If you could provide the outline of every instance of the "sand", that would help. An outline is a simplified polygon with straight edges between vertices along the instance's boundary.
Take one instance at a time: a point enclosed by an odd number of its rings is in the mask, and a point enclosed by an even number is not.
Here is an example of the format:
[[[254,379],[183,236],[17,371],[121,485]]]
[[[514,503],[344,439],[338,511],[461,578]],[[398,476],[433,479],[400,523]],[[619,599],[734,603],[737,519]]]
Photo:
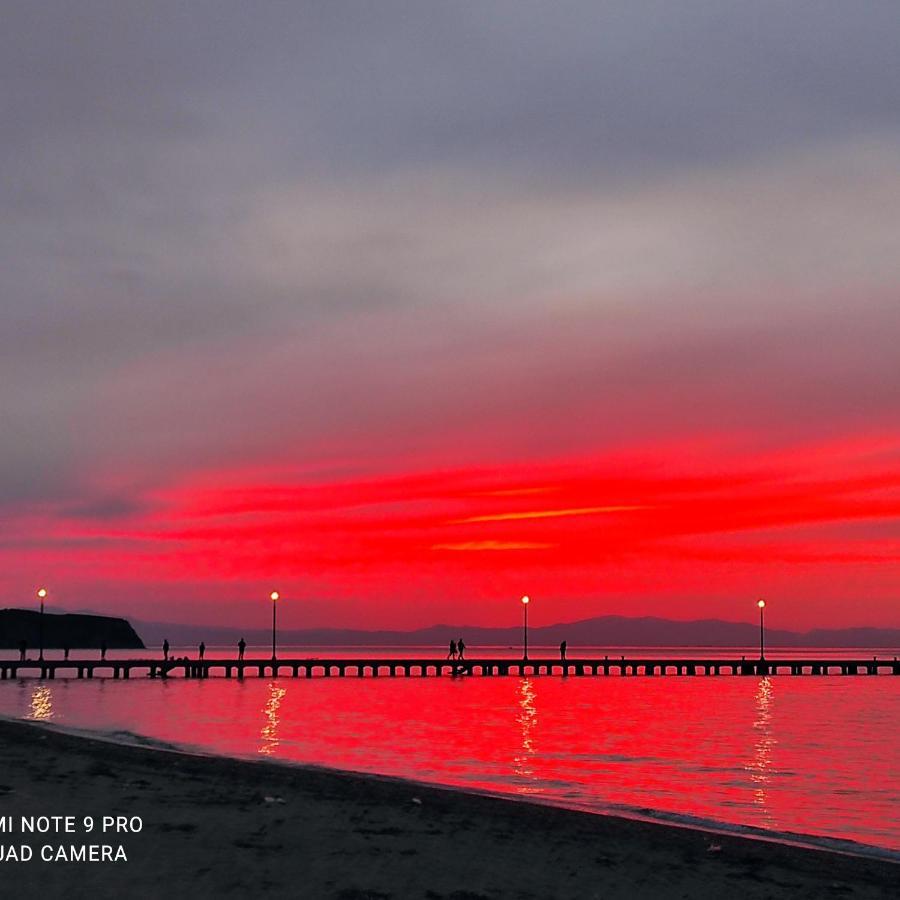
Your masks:
[[[20,845],[20,816],[73,815],[79,824],[77,833],[23,836],[36,855],[31,862],[0,862],[0,897],[180,898],[426,898],[430,900],[477,900],[481,898],[648,898],[883,898],[900,896],[900,864],[670,826],[552,808],[394,780],[253,761],[241,761],[114,744],[25,723],[0,721],[0,817],[12,816],[17,834],[0,834],[0,845]],[[128,862],[71,863],[38,861],[40,848],[87,844],[121,845]],[[141,816],[141,832],[84,836],[80,823],[88,816]]]

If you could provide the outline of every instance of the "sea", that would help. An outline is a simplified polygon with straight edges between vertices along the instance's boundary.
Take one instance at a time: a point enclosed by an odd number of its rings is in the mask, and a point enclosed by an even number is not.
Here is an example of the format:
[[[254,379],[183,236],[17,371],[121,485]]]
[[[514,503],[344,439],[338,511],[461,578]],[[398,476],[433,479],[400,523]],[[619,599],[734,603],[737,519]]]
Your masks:
[[[98,733],[111,740],[173,746],[191,751],[380,774],[584,810],[743,833],[900,860],[900,678],[891,676],[547,677],[475,677],[248,678],[91,680],[21,678],[0,683],[0,715],[51,723],[62,728]],[[631,656],[753,658],[754,648],[715,649],[570,648],[569,658]],[[446,652],[437,648],[281,647],[279,657],[440,657]],[[769,651],[768,658],[894,658],[896,649],[780,650]],[[466,656],[521,656],[520,648],[470,647]],[[233,648],[209,648],[207,658],[233,656]],[[268,648],[247,648],[247,658],[268,659]],[[533,647],[529,657],[555,656],[557,649]],[[173,648],[172,655],[197,657],[193,648]],[[109,653],[109,657],[148,656],[132,652]]]

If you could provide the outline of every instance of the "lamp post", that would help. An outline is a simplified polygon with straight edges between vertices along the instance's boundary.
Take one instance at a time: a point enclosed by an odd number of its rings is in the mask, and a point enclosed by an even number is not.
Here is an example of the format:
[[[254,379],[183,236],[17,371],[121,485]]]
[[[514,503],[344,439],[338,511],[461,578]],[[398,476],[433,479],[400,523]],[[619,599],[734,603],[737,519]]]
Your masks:
[[[280,597],[279,591],[272,591],[270,594],[270,598],[272,602],[272,660],[276,661],[276,616],[277,602]]]
[[[37,589],[37,595],[40,601],[39,634],[39,658],[42,662],[44,658],[43,649],[44,651],[44,602],[48,592],[44,587]]]
[[[764,661],[764,610],[766,606],[766,601],[763,599],[759,599],[757,603],[760,615],[760,661]]]
[[[528,618],[527,614],[530,601],[529,595],[526,595],[521,598],[521,602],[523,606],[524,614],[523,650],[523,661],[528,661]]]

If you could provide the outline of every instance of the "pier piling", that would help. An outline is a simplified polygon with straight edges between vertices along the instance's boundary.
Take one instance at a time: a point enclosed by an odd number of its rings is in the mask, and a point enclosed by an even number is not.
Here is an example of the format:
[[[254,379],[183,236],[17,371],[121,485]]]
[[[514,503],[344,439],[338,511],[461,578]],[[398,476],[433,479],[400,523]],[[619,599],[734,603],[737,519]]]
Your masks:
[[[603,676],[683,677],[733,675],[764,677],[769,676],[861,676],[900,675],[900,660],[893,658],[798,659],[794,658],[758,660],[711,658],[670,659],[658,658],[624,658],[614,661],[586,658],[563,661],[553,658],[523,660],[492,658],[452,661],[430,658],[377,658],[289,659],[274,661],[246,661],[242,659],[217,659],[166,661],[137,658],[111,661],[76,659],[63,660],[33,659],[0,660],[0,681],[23,677],[92,679],[96,676],[129,680],[135,674],[154,679],[180,674],[186,679],[217,677],[244,679],[248,669],[262,679],[269,673],[276,679],[284,669],[294,678],[339,677],[377,678],[385,672],[395,679],[400,672],[406,677],[478,677]]]

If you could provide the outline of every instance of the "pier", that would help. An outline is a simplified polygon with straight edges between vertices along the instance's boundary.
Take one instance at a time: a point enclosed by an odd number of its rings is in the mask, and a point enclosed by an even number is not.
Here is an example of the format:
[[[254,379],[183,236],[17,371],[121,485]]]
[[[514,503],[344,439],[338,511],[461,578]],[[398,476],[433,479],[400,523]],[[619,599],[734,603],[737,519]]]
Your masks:
[[[654,677],[691,676],[855,676],[900,675],[899,658],[809,659],[736,659],[708,657],[687,659],[606,657],[600,658],[537,658],[526,660],[510,658],[477,658],[458,660],[427,658],[374,658],[196,659],[174,658],[167,660],[140,658],[128,659],[0,660],[0,680],[14,679],[24,675],[48,679],[62,678],[91,679],[95,677],[116,679],[181,677],[185,678],[304,677],[447,677],[626,676]]]

